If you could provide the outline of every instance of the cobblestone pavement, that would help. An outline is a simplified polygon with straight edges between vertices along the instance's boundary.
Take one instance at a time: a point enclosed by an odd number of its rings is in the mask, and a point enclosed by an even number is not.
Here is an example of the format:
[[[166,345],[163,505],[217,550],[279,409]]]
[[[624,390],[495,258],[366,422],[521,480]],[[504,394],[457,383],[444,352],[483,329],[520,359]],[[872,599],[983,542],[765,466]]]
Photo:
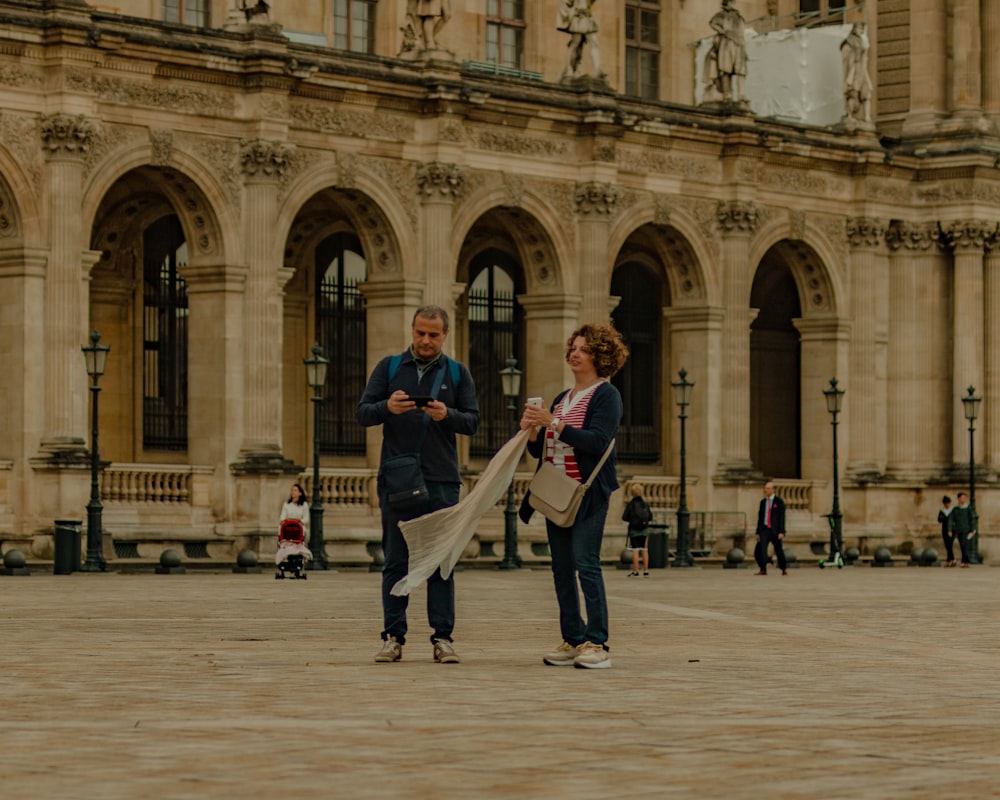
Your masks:
[[[347,572],[311,573],[307,581],[274,581],[270,574],[92,575],[1,577],[0,797],[14,798],[494,798],[984,798],[1000,793],[1000,570],[895,569],[793,570],[788,577],[718,569],[662,570],[643,580],[607,569],[614,667],[599,671],[546,667],[539,656],[559,642],[552,582],[545,568],[512,573],[468,569],[457,576],[459,665],[433,664],[420,591],[410,606],[411,633],[400,664],[374,664],[380,622],[379,575]]]

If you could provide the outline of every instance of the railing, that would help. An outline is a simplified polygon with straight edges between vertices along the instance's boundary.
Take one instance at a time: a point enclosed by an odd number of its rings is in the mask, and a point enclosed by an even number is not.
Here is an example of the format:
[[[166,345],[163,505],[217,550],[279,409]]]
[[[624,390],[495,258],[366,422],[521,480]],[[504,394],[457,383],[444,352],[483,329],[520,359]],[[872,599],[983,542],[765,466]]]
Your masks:
[[[467,60],[461,65],[466,71],[536,81],[541,81],[543,77],[542,73],[504,66],[494,62],[487,62],[471,60]]]
[[[786,509],[794,511],[812,511],[812,494],[814,487],[824,486],[826,482],[786,480],[774,480],[775,493],[785,501]]]
[[[372,507],[377,507],[377,500],[375,496],[375,481],[378,471],[365,468],[343,468],[330,470],[320,470],[320,497],[324,507],[333,506],[348,509],[362,510]],[[299,481],[306,492],[307,499],[312,499],[312,472],[300,474]]]
[[[176,465],[134,464],[113,463],[100,473],[100,490],[102,500],[114,503],[149,503],[188,504],[192,502],[192,488],[195,475],[211,474],[211,468]]]

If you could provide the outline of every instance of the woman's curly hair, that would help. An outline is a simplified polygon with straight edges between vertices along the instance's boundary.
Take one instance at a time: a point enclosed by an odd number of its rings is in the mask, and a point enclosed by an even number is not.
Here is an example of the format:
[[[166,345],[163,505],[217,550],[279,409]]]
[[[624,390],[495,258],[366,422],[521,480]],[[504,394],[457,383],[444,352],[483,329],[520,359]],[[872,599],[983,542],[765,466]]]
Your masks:
[[[602,378],[609,378],[619,371],[628,358],[629,350],[623,342],[620,334],[611,324],[602,324],[586,323],[572,333],[567,341],[565,356],[568,361],[575,339],[582,336],[586,341],[586,352],[592,357],[597,374]]]

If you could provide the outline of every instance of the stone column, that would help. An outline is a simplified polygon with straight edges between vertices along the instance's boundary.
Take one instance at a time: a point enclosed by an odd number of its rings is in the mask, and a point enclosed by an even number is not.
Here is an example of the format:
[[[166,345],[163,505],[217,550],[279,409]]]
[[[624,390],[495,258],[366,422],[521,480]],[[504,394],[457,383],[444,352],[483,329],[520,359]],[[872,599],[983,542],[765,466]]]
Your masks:
[[[966,468],[969,462],[969,432],[960,398],[966,394],[967,387],[974,386],[980,395],[984,388],[984,256],[987,239],[991,237],[997,225],[979,220],[942,223],[943,238],[953,254],[952,319],[952,377],[950,402],[952,425],[952,457],[957,471]],[[977,423],[976,444],[980,445],[983,427]]]
[[[533,295],[527,294],[516,297],[524,311],[526,341],[530,344],[526,349],[523,384],[525,396],[541,395],[547,407],[557,393],[572,383],[572,375],[565,361],[565,343],[576,328],[581,315],[582,297],[575,295],[558,294],[548,295]]]
[[[721,336],[721,453],[716,475],[723,480],[743,481],[760,479],[750,458],[750,325],[757,312],[749,308],[750,284],[754,270],[747,262],[750,240],[757,226],[759,212],[753,203],[744,201],[720,201],[717,212],[717,222],[722,238],[722,261],[724,317]]]
[[[615,211],[620,198],[620,189],[612,183],[584,182],[575,186],[574,202],[577,215],[578,237],[577,253],[579,285],[583,301],[580,316],[580,322],[608,322],[610,318],[609,302],[610,276],[608,247],[610,220]]]
[[[992,0],[982,0],[981,16],[982,88],[983,107],[986,114],[996,119],[1000,116],[1000,4]]]
[[[274,241],[274,221],[277,215],[279,179],[286,168],[292,149],[285,144],[261,140],[241,141],[241,159],[245,182],[244,239],[248,272],[244,297],[243,330],[243,439],[240,451],[240,463],[233,467],[239,472],[275,472],[283,474],[297,474],[299,468],[283,457],[281,451],[282,298],[283,288],[291,273],[280,262],[281,248],[276,248]]]
[[[1000,472],[1000,248],[1000,231],[996,231],[988,238],[984,263],[984,364],[983,407],[980,421],[976,426],[981,428],[983,441],[982,460],[992,472]]]
[[[911,0],[909,12],[910,22],[910,34],[909,49],[910,55],[910,112],[903,125],[904,134],[923,135],[933,132],[948,107],[948,32],[943,4],[945,0]]]
[[[948,28],[949,34],[948,51],[950,58],[950,111],[979,114],[982,110],[983,52],[982,28],[980,13],[980,0],[948,0]],[[915,51],[913,57],[920,51]]]
[[[47,158],[44,177],[50,235],[50,250],[46,273],[44,318],[45,362],[45,389],[44,393],[45,419],[41,448],[42,455],[56,461],[74,461],[86,458],[87,446],[84,435],[87,430],[88,393],[84,390],[88,383],[80,347],[87,342],[88,321],[82,317],[87,305],[87,285],[90,267],[84,268],[81,257],[90,232],[84,231],[80,214],[85,155],[96,132],[95,126],[85,117],[57,113],[41,118],[42,146]]]
[[[418,196],[421,202],[421,229],[420,233],[422,278],[427,282],[422,304],[434,304],[446,309],[454,320],[455,298],[453,288],[456,275],[457,254],[453,253],[451,245],[452,227],[452,216],[454,201],[462,192],[464,185],[464,172],[458,165],[433,162],[418,166],[416,179]],[[409,330],[409,319],[405,330]]]
[[[853,479],[870,480],[880,475],[885,462],[886,433],[883,414],[886,388],[884,367],[879,358],[879,337],[880,321],[889,301],[888,295],[879,290],[886,284],[878,279],[887,268],[884,241],[886,225],[882,220],[866,217],[848,218],[846,225],[847,238],[851,248],[851,274],[853,330],[850,346],[850,364],[847,372],[837,376],[843,384],[851,389],[845,396],[845,418],[849,419],[851,439],[846,450],[851,456],[845,461],[847,474]]]
[[[933,340],[946,334],[948,309],[945,300],[948,290],[944,280],[935,280],[935,265],[939,258],[938,244],[940,233],[936,223],[911,223],[896,221],[891,224],[886,235],[889,253],[888,449],[887,472],[893,479],[922,481],[950,463],[949,447],[937,442],[941,437],[927,434],[941,429],[940,418],[950,419],[950,406],[946,408],[941,400],[950,388],[949,351],[945,359],[933,346]]]

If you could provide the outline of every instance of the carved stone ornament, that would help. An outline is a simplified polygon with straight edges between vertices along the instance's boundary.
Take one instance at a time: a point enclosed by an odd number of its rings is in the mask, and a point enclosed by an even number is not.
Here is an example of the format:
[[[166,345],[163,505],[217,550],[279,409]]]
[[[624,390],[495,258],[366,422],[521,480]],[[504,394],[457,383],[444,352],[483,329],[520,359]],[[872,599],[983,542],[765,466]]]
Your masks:
[[[43,148],[50,154],[65,153],[85,155],[96,132],[96,126],[83,115],[73,116],[61,113],[56,113],[42,117],[40,126]]]
[[[747,201],[720,201],[717,207],[716,218],[719,228],[725,232],[742,231],[750,234],[756,230],[760,215],[758,208],[754,203]]]
[[[294,148],[286,144],[278,142],[271,142],[259,140],[240,140],[240,162],[244,175],[250,177],[260,175],[271,177],[281,177],[289,166]]]
[[[886,242],[890,250],[906,249],[912,251],[927,251],[940,240],[940,229],[936,223],[912,223],[896,220],[891,223],[886,233]]]
[[[446,164],[439,162],[431,162],[431,163],[419,165],[416,174],[418,193],[427,199],[437,194],[443,197],[454,199],[461,194],[465,180],[464,174],[460,167],[455,164]]]
[[[886,224],[880,219],[868,217],[849,217],[846,221],[846,234],[849,244],[856,248],[874,248],[878,246],[886,235]]]
[[[149,134],[152,151],[152,163],[156,166],[167,166],[170,164],[173,146],[173,131],[170,129],[159,129],[151,128]]]
[[[616,185],[609,183],[588,182],[576,184],[574,200],[576,210],[579,214],[586,215],[593,213],[600,215],[612,215],[622,195],[621,191]]]
[[[983,220],[967,220],[942,223],[941,228],[943,241],[954,250],[978,250],[983,251],[989,247],[997,229],[997,223],[989,223]]]

